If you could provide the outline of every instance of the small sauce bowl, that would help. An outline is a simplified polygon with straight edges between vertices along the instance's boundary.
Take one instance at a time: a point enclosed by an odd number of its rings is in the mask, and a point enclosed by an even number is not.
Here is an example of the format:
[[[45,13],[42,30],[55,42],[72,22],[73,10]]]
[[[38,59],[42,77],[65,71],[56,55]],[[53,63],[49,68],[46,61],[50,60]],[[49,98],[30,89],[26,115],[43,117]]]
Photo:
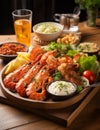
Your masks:
[[[73,83],[69,81],[55,81],[53,82],[48,86],[46,88],[49,95],[52,99],[56,101],[60,101],[65,100],[75,95],[77,90],[77,86]]]
[[[82,42],[84,43],[80,43],[78,46],[78,50],[79,48],[82,52],[87,53],[89,54],[87,55],[93,55],[93,54],[97,55],[97,53],[98,53],[100,49],[96,43],[90,42]]]

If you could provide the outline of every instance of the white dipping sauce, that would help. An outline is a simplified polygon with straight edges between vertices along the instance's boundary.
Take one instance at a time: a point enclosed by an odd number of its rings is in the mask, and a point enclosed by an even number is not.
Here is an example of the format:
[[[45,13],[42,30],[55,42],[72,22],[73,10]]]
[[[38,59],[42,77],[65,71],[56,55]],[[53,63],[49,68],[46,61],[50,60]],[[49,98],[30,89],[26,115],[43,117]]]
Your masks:
[[[48,91],[53,94],[58,95],[68,95],[76,91],[76,89],[74,85],[70,82],[62,81],[56,81],[54,82],[48,87]]]

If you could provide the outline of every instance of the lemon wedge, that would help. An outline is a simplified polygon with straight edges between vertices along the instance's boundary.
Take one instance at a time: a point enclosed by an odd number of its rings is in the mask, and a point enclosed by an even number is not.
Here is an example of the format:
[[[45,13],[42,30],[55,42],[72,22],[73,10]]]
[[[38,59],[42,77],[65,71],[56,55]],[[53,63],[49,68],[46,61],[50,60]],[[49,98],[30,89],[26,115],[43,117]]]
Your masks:
[[[30,54],[27,52],[17,52],[18,56],[16,57],[20,57],[29,61],[30,59]]]
[[[6,69],[4,74],[7,74],[13,71],[15,67],[14,68],[14,64],[16,60],[12,60],[14,61],[11,61]]]
[[[9,63],[7,69],[5,70],[5,74],[7,74],[14,71],[15,70],[24,64],[29,62],[30,60],[30,54],[26,52],[18,52],[18,56],[15,58],[17,59],[15,59]]]

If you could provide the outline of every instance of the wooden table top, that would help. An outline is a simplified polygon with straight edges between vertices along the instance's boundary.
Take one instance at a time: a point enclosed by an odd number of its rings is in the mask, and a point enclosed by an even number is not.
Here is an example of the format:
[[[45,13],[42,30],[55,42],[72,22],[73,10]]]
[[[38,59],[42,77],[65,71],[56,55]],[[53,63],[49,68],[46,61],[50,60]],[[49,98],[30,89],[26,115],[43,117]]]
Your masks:
[[[99,130],[100,128],[100,92],[99,90],[96,94],[88,104],[83,110],[75,119],[69,127],[65,127],[50,120],[48,120],[42,117],[27,111],[21,110],[15,107],[1,103],[0,104],[0,130],[6,130],[4,129],[15,130],[41,130],[48,130],[46,129],[55,130]],[[82,41],[89,41],[96,42],[99,46],[100,44],[100,19],[98,19],[97,22],[98,27],[93,28],[87,27],[85,22],[79,24],[79,28],[82,33]],[[15,36],[13,35],[1,35],[0,38],[0,42],[9,41],[15,41]],[[2,65],[4,64],[0,63],[0,69],[4,66]]]

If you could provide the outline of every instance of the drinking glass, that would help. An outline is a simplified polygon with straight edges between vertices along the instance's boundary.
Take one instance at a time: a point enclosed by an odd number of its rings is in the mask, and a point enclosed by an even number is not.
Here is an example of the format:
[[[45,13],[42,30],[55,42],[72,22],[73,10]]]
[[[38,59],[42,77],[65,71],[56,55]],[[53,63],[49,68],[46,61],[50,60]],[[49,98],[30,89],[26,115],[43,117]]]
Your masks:
[[[26,45],[29,47],[31,42],[31,34],[32,20],[32,11],[27,9],[19,9],[14,11],[13,10],[12,14],[14,22],[14,27],[17,41]]]

